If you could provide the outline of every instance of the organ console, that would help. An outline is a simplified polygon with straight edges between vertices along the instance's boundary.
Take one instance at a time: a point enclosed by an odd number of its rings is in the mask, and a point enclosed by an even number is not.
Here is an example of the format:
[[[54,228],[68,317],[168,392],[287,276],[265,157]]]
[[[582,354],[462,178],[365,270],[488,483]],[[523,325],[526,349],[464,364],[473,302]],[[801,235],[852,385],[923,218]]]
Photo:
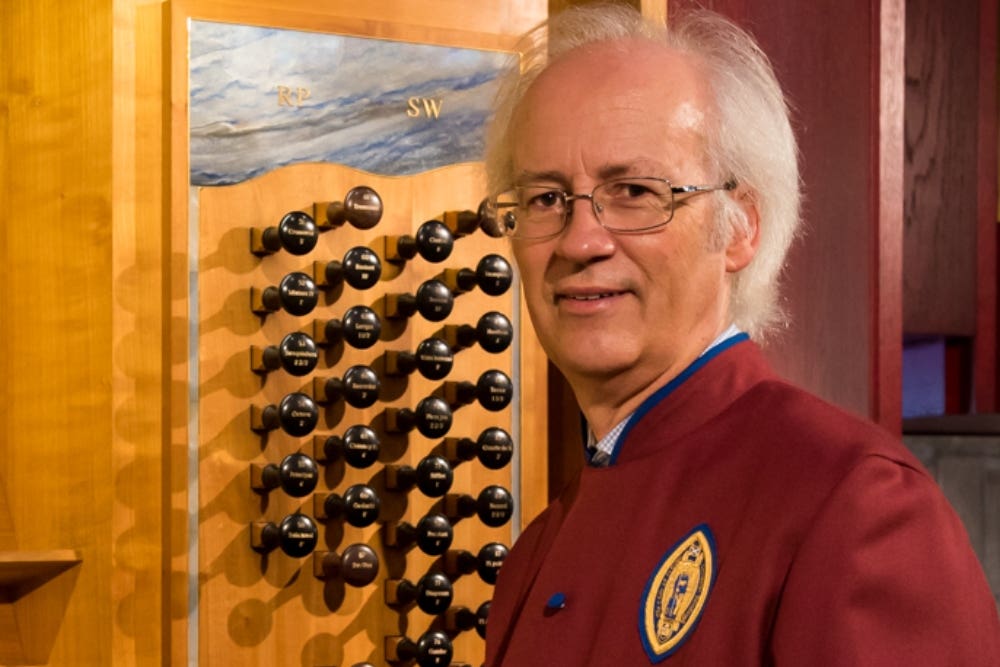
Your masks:
[[[230,324],[232,330],[253,327],[253,337],[241,349],[247,390],[233,393],[249,406],[250,434],[258,434],[262,462],[242,463],[251,484],[239,486],[254,502],[247,556],[255,556],[261,568],[293,566],[295,559],[312,557],[312,583],[325,588],[310,604],[347,605],[350,588],[375,588],[377,600],[404,616],[413,608],[434,618],[419,626],[406,619],[415,640],[386,628],[368,632],[384,651],[332,659],[339,664],[415,664],[451,667],[455,647],[474,657],[485,629],[489,592],[506,557],[514,500],[507,488],[515,447],[511,412],[501,414],[514,400],[512,303],[500,299],[514,284],[510,261],[485,245],[493,234],[488,211],[450,210],[413,228],[372,188],[358,185],[336,202],[317,201],[309,208],[264,217],[279,222],[249,224],[253,271],[242,278],[241,300],[249,290],[254,325]],[[276,551],[289,558],[270,565],[264,556]],[[455,410],[477,402],[482,409]],[[476,461],[456,475],[455,466]],[[485,234],[456,243],[481,229]]]

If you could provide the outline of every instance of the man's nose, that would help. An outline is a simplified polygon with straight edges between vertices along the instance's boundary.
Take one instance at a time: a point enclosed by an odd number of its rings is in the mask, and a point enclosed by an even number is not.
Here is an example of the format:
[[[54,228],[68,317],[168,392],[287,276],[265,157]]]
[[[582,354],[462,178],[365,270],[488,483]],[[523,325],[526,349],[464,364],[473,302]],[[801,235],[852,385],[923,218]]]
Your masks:
[[[601,224],[595,213],[592,194],[567,196],[567,220],[558,240],[557,253],[572,261],[585,262],[607,256],[614,252],[616,245],[614,235]]]

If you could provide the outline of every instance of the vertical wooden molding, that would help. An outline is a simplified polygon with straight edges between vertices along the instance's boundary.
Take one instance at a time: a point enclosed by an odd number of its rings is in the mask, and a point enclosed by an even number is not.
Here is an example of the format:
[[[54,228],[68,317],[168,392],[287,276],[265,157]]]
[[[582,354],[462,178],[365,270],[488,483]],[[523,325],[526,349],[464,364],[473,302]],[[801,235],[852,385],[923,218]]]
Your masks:
[[[872,379],[871,413],[876,421],[893,433],[900,433],[902,426],[901,386],[902,382],[902,258],[903,250],[904,84],[905,0],[873,0],[873,14],[878,16],[877,31],[872,40],[878,45],[877,65],[878,97],[873,125],[878,133],[877,140],[872,142],[877,173],[872,195],[876,236],[872,292],[874,304]]]
[[[975,412],[982,413],[997,411],[997,213],[998,179],[997,88],[997,52],[998,10],[996,0],[979,0],[979,77],[977,147],[977,257],[976,334],[974,344],[974,390]]]
[[[667,0],[640,0],[639,7],[644,17],[651,19],[661,24],[665,24],[667,19]]]

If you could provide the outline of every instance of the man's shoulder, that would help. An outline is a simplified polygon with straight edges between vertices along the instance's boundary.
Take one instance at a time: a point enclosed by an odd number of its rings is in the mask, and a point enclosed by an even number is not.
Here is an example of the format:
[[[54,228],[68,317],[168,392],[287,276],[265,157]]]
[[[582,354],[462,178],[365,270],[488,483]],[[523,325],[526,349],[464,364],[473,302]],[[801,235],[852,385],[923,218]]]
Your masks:
[[[901,438],[863,416],[857,415],[781,378],[769,378],[757,384],[732,404],[719,421],[741,422],[743,428],[776,445],[785,452],[797,451],[805,454],[818,464],[831,464],[836,460],[847,466],[868,457],[881,457],[920,471],[924,469],[916,458],[904,445]]]

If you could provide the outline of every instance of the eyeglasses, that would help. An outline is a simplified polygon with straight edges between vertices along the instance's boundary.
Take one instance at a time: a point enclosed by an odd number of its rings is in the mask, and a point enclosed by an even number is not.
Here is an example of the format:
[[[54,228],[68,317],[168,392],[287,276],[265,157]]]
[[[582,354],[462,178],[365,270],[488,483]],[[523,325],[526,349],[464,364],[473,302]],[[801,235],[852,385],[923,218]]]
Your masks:
[[[698,185],[674,186],[666,179],[647,177],[611,179],[594,187],[590,194],[574,194],[561,189],[538,185],[518,186],[487,199],[488,215],[494,218],[501,233],[516,239],[542,239],[556,236],[565,228],[572,210],[572,201],[580,199],[590,199],[593,212],[598,222],[608,231],[624,234],[644,233],[664,226],[673,218],[676,197],[712,191],[735,189],[737,183],[733,180],[718,186]]]

